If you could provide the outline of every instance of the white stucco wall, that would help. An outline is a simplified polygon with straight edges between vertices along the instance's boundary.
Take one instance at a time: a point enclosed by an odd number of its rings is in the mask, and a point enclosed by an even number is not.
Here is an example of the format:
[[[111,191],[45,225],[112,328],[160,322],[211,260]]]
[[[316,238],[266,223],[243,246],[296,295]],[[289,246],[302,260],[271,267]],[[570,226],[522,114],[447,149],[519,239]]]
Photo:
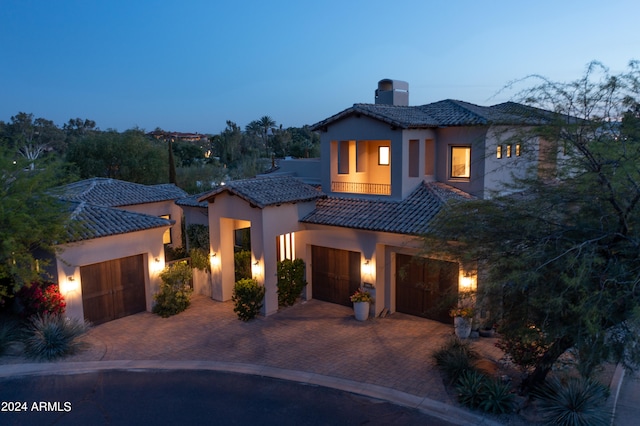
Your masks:
[[[171,228],[172,241],[171,246],[177,247],[181,247],[182,243],[182,230],[181,225],[183,212],[181,207],[175,204],[173,200],[159,202],[142,204],[119,207],[119,209],[155,216],[159,217],[163,215],[170,215],[170,219],[175,221],[175,223]]]
[[[82,285],[79,267],[135,255],[143,254],[146,265],[145,278],[146,308],[148,312],[152,309],[153,295],[158,291],[160,283],[159,275],[165,264],[162,236],[167,227],[162,227],[149,230],[141,231],[120,235],[99,238],[61,246],[63,251],[58,255],[56,260],[58,279],[61,292],[67,304],[66,312],[68,316],[82,320],[84,316],[82,297]],[[72,282],[68,277],[73,277]]]

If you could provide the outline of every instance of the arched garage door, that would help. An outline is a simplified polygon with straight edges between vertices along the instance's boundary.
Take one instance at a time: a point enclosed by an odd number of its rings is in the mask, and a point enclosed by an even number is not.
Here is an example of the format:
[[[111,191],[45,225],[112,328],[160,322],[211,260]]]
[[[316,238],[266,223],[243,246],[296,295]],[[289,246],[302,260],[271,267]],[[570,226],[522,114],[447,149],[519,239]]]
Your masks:
[[[458,289],[459,265],[456,263],[433,259],[416,259],[412,256],[396,254],[396,311],[435,320],[446,323],[452,323],[453,319],[449,317],[448,311],[457,299]]]
[[[361,278],[360,263],[361,255],[357,252],[317,246],[312,246],[312,297],[315,299],[348,306],[353,306],[349,297],[361,286]]]
[[[146,310],[145,284],[143,255],[137,255],[80,267],[82,287],[84,318],[96,325]]]

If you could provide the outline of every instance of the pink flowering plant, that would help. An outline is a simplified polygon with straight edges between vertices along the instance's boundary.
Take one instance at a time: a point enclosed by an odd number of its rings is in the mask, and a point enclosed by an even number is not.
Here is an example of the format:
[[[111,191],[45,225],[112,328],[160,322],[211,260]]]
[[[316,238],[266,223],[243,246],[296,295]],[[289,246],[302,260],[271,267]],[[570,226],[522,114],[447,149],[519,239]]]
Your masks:
[[[62,295],[60,294],[58,285],[51,282],[33,282],[28,285],[23,286],[16,295],[17,300],[21,308],[21,313],[23,317],[28,318],[37,315],[59,315],[64,314],[66,308],[66,304]]]
[[[372,298],[371,294],[367,291],[360,287],[354,294],[350,296],[350,300],[354,303],[359,302],[372,302]]]

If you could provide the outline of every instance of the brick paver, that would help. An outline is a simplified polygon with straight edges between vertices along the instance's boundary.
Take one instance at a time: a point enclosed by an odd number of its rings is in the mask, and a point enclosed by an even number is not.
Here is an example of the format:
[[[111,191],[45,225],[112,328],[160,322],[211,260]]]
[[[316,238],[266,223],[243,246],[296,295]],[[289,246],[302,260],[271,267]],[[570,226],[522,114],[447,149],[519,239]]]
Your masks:
[[[203,296],[194,296],[191,306],[183,313],[166,319],[145,312],[106,323],[91,329],[85,338],[89,346],[88,350],[62,361],[159,360],[221,361],[253,364],[314,373],[381,386],[447,403],[453,402],[445,390],[440,372],[435,367],[431,355],[452,333],[454,327],[437,322],[399,313],[383,318],[374,318],[364,322],[356,321],[349,307],[313,300],[295,305],[268,317],[261,317],[246,323],[238,320],[231,302],[217,302]],[[479,339],[474,346],[491,357],[502,356],[492,345],[493,339]],[[2,357],[0,363],[20,362],[18,358]]]

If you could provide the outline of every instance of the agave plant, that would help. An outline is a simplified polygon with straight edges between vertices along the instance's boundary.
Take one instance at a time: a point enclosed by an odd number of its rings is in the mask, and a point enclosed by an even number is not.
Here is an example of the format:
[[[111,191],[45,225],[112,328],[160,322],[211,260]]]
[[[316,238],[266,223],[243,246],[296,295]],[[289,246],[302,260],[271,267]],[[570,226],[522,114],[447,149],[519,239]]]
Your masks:
[[[486,385],[487,378],[481,373],[476,370],[470,369],[463,372],[458,380],[456,387],[459,402],[465,406],[472,408],[476,408],[479,407],[483,400],[483,395]]]
[[[6,350],[12,342],[19,340],[21,336],[20,329],[17,322],[9,319],[0,320],[0,355],[2,355]]]
[[[514,410],[515,404],[514,396],[511,392],[511,388],[509,384],[501,382],[495,379],[487,379],[481,393],[481,400],[478,406],[483,411],[495,414],[505,414],[510,413]]]
[[[540,401],[540,410],[545,420],[551,424],[562,426],[578,426],[587,425],[591,426],[608,425],[610,421],[610,414],[604,405],[608,392],[607,388],[593,379],[577,378],[570,378],[564,381],[556,377],[551,377],[541,386],[531,393]]]
[[[77,338],[86,332],[88,328],[88,323],[74,319],[67,318],[59,314],[45,314],[33,317],[29,329],[29,334],[25,341],[25,353],[28,357],[36,359],[51,360],[63,357],[78,352],[84,345]]]
[[[470,348],[468,344],[455,337],[447,341],[441,348],[434,352],[433,356],[438,366],[445,374],[449,379],[451,383],[456,383],[464,372],[473,368],[473,361],[478,358],[478,354]]]

